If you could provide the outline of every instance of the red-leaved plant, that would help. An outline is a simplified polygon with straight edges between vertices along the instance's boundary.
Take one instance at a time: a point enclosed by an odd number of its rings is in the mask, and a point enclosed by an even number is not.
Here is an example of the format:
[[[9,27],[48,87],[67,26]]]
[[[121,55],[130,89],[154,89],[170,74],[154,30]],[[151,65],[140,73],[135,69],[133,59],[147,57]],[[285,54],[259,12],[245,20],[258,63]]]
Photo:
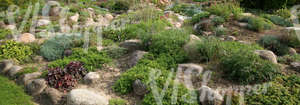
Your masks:
[[[65,91],[71,90],[71,89],[77,85],[77,81],[81,79],[86,75],[87,71],[83,66],[83,64],[79,62],[71,62],[63,69],[58,67],[56,68],[48,69],[48,73],[46,77],[46,80],[51,87]]]

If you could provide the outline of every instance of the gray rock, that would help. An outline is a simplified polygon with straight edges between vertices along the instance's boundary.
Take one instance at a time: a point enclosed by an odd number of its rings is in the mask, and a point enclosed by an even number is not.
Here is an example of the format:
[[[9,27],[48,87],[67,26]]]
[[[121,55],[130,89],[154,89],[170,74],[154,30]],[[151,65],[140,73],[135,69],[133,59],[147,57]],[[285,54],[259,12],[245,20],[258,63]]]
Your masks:
[[[13,66],[9,69],[8,74],[10,77],[14,77],[15,75],[16,74],[22,70],[23,68],[20,66],[15,66],[17,65]]]
[[[292,68],[299,72],[300,72],[300,62],[293,62],[290,64]]]
[[[227,41],[235,41],[236,39],[236,37],[232,36],[226,36],[225,39]]]
[[[34,73],[25,74],[21,76],[17,79],[17,83],[21,85],[25,85],[25,86],[32,81],[32,80],[37,78],[41,76],[42,73],[38,72],[34,72]]]
[[[123,42],[121,42],[119,46],[124,48],[128,49],[129,52],[132,52],[138,50],[142,50],[142,44],[141,40],[137,40],[133,39],[135,40],[127,40]]]
[[[289,48],[289,54],[292,55],[296,55],[297,53],[297,51],[293,48]]]
[[[243,28],[247,28],[248,27],[248,23],[240,22],[234,22],[235,25],[240,27]]]
[[[45,80],[43,79],[36,79],[32,81],[25,86],[26,92],[31,95],[34,96],[39,95],[42,91],[43,93],[43,91],[47,86],[47,84]]]
[[[15,63],[11,60],[4,60],[0,62],[0,73],[6,73],[14,64]]]
[[[96,72],[89,72],[84,78],[84,82],[87,84],[92,84],[96,82],[98,82],[96,81],[100,79],[100,78],[99,74]]]
[[[63,94],[59,91],[53,88],[47,88],[41,93],[40,98],[41,96],[40,100],[40,104],[43,105],[59,105],[60,100],[61,101]]]
[[[136,51],[134,52],[130,55],[127,63],[129,64],[127,64],[129,68],[130,68],[136,65],[140,59],[142,59],[144,55],[148,53],[149,52],[141,51]]]
[[[200,103],[203,105],[221,105],[223,101],[223,96],[216,91],[206,86],[202,86],[199,90],[199,95]]]
[[[263,59],[271,61],[273,63],[277,64],[277,57],[272,51],[266,50],[256,50],[255,53],[257,54]]]
[[[108,105],[108,100],[105,96],[100,94],[100,93],[86,89],[73,89],[67,96],[67,105]]]
[[[184,84],[188,89],[192,89],[193,88],[192,83],[188,83],[191,82],[199,81],[199,77],[200,75],[203,71],[204,70],[203,67],[197,64],[189,63],[185,64],[179,64],[178,66],[176,79],[180,82]]]
[[[132,85],[133,89],[133,90],[136,95],[143,96],[149,92],[146,85],[142,83],[138,78],[137,81],[136,79]]]
[[[72,55],[72,50],[65,50],[64,52],[64,56],[66,56],[67,57]]]

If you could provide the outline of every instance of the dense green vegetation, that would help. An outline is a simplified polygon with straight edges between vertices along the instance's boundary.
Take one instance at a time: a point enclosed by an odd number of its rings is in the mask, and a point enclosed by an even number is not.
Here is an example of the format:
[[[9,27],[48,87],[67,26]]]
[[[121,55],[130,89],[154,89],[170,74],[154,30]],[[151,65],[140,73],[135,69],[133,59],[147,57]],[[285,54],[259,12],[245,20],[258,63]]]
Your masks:
[[[0,90],[1,88],[0,95],[0,104],[3,105],[33,105],[32,101],[31,100],[32,98],[24,93],[24,92],[23,88],[22,88],[6,78],[1,75],[0,76]]]
[[[12,40],[9,40],[3,43],[5,44],[1,45],[0,46],[0,59],[12,59],[18,62],[23,63],[24,63],[26,59],[30,59],[30,55],[33,53],[30,47],[21,43],[16,42]]]

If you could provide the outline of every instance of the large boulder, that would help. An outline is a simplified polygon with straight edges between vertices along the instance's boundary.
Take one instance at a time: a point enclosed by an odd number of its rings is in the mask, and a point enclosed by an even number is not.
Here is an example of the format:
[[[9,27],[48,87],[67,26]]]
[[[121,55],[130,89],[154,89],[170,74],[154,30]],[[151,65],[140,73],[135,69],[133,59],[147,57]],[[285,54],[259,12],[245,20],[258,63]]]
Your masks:
[[[43,79],[36,79],[32,81],[25,86],[25,89],[27,93],[33,96],[39,95],[42,91],[43,93],[43,91],[47,86],[47,82]]]
[[[8,71],[8,76],[13,77],[24,68],[21,67],[21,66],[14,65],[16,66],[12,66]]]
[[[189,63],[185,64],[179,64],[178,66],[177,73],[178,71],[176,79],[180,82],[184,84],[187,88],[192,88],[194,87],[190,84],[193,84],[190,82],[194,82],[199,81],[199,77],[200,75],[203,71],[204,70],[203,67],[197,64]]]
[[[256,54],[260,56],[261,58],[269,61],[273,63],[277,64],[277,57],[272,51],[266,50],[256,50],[255,53]]]
[[[61,101],[63,95],[64,94],[59,91],[53,88],[47,88],[41,93],[40,98],[40,104],[43,105],[59,105],[60,100]]]
[[[141,80],[137,79],[137,81],[136,79],[132,85],[133,89],[133,90],[136,95],[143,96],[149,92],[147,89],[147,86],[144,84],[143,84]]]
[[[86,89],[73,89],[67,96],[67,105],[108,105],[108,100],[105,96],[100,94],[100,93]]]
[[[99,74],[96,72],[90,72],[86,75],[85,75],[84,79],[84,83],[88,84],[92,84],[98,82],[96,81],[100,79],[100,78]]]
[[[41,76],[42,73],[40,72],[35,72],[33,73],[25,74],[21,76],[17,79],[17,83],[21,85],[26,85],[32,81],[33,80]]]
[[[36,39],[34,35],[30,33],[25,33],[21,35],[20,35],[18,39],[19,42],[26,43],[30,43],[35,41],[35,39]]]
[[[132,52],[138,50],[142,50],[142,44],[141,40],[134,39],[132,40],[127,40],[123,42],[121,42],[119,46],[124,48],[128,49],[129,52]]]
[[[216,91],[206,86],[202,86],[199,90],[199,95],[200,103],[203,105],[221,105],[223,101],[223,96]]]
[[[133,67],[137,64],[139,60],[143,58],[144,55],[148,53],[149,52],[141,51],[136,51],[131,54],[130,55],[128,60],[127,61],[127,65],[129,68]]]
[[[6,73],[14,64],[15,63],[11,60],[4,60],[0,62],[0,73]]]

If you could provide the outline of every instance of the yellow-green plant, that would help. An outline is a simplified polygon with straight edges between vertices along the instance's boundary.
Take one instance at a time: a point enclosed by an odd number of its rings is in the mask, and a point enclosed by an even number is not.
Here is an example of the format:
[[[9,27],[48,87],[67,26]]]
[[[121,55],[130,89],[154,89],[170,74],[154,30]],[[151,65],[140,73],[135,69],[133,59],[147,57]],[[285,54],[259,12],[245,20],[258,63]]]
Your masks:
[[[3,45],[0,46],[0,59],[11,59],[16,60],[16,61],[21,63],[25,61],[27,59],[31,57],[29,56],[33,54],[33,52],[30,47],[25,45],[21,43],[18,43],[12,40],[7,40],[9,41],[5,41]]]

